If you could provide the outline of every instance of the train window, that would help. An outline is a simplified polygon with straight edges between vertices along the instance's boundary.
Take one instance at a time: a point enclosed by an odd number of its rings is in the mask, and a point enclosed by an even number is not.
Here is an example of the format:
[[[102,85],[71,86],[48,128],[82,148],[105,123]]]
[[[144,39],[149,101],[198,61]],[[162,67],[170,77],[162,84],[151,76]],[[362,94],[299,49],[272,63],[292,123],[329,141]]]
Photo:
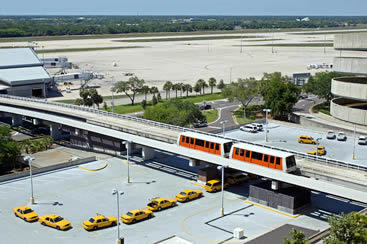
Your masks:
[[[195,144],[195,145],[203,147],[204,145],[204,141],[200,139],[196,139]]]
[[[181,141],[184,142],[185,140],[185,136],[181,136]]]
[[[188,137],[186,137],[186,143],[189,143],[190,138]]]
[[[276,164],[279,165],[280,165],[280,163],[281,159],[278,157],[276,157]]]
[[[194,138],[190,138],[190,144],[194,144]]]
[[[239,153],[239,149],[237,148],[235,148],[235,155],[238,155]]]
[[[276,157],[272,156],[270,158],[270,163],[274,164],[275,160],[275,158]]]
[[[219,144],[216,143],[215,146],[216,144],[215,149],[215,150],[219,150]]]
[[[246,150],[246,157],[249,158],[250,156],[250,151]]]
[[[269,156],[264,154],[264,161],[267,162],[268,162],[268,158]]]
[[[262,155],[264,154],[256,152],[252,152],[252,159],[261,160],[262,160]]]
[[[296,166],[295,156],[294,158],[294,156],[290,156],[286,158],[286,164],[287,168],[292,168],[290,167]]]
[[[229,143],[225,143],[224,146],[224,153],[229,153],[231,149],[232,145],[232,142],[227,142]]]
[[[209,146],[210,142],[206,141],[205,143],[205,147],[208,148],[209,148]]]
[[[214,149],[214,144],[216,143],[211,143],[210,145],[210,149]]]
[[[244,149],[241,149],[240,152],[240,156],[244,156]]]

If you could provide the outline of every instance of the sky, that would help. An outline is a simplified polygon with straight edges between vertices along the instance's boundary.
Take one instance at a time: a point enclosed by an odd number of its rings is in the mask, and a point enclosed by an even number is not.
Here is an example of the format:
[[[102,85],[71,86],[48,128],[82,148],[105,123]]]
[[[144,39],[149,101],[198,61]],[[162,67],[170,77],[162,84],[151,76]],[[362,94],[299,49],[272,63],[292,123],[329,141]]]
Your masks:
[[[311,16],[328,16],[332,15],[345,16],[357,15],[362,16],[367,16],[367,0],[266,0],[58,0],[1,0],[0,9],[0,15],[138,15],[238,15],[270,15]]]

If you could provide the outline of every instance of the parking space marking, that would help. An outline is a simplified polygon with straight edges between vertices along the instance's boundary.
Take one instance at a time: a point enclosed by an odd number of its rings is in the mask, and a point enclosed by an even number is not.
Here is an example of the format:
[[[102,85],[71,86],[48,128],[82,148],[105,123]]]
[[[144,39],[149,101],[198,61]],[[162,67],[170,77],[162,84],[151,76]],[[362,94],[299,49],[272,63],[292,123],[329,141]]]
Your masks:
[[[204,188],[204,185],[201,185],[192,181],[190,181],[191,184]]]
[[[89,171],[99,171],[105,169],[108,165],[107,161],[106,163],[105,161],[105,165],[99,168],[95,169],[90,169],[79,165],[78,168]]]
[[[247,200],[244,201],[244,202],[249,204],[254,205],[258,207],[260,207],[264,209],[268,210],[284,215],[288,217],[295,218],[296,218],[302,215],[303,214],[293,215],[289,214],[273,209],[269,207],[264,206],[256,203],[251,202]]]

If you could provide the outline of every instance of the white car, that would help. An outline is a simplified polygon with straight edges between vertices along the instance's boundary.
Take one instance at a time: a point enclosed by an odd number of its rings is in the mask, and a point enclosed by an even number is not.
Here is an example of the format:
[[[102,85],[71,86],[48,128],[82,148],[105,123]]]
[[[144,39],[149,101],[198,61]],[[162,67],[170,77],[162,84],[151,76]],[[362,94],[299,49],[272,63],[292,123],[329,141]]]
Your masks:
[[[247,125],[241,126],[240,129],[242,131],[253,133],[256,133],[258,130],[256,126],[251,124],[249,124]]]
[[[358,140],[358,144],[363,145],[367,145],[367,138],[364,136],[360,136]]]
[[[252,125],[256,126],[257,127],[257,131],[263,131],[263,125],[258,123],[253,123]]]
[[[347,138],[344,132],[339,132],[337,135],[337,140],[340,141],[346,141],[347,139]]]
[[[327,139],[335,139],[336,135],[335,135],[334,131],[330,130],[327,132],[327,137],[326,135]]]

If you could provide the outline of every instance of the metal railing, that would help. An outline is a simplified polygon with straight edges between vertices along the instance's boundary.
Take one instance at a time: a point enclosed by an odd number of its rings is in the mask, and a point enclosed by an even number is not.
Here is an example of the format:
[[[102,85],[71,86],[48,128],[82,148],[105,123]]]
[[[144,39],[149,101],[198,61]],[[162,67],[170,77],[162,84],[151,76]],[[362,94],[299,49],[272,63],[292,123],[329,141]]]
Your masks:
[[[88,112],[100,115],[118,118],[145,124],[161,128],[163,128],[180,132],[184,132],[186,131],[198,133],[209,136],[225,139],[231,140],[235,142],[240,142],[258,146],[261,147],[287,152],[293,154],[297,157],[316,161],[340,167],[344,167],[358,170],[367,172],[367,166],[363,166],[344,161],[323,157],[312,155],[305,153],[295,151],[284,148],[270,146],[245,140],[242,140],[217,134],[209,133],[189,128],[182,127],[144,119],[110,112],[92,108],[63,103],[53,102],[48,101],[44,99],[36,99],[32,98],[20,97],[8,95],[0,95],[0,97],[16,100],[24,101],[29,102],[34,102],[72,109],[80,111]],[[104,127],[111,127],[110,125],[104,124]],[[120,127],[119,131],[120,130],[127,130]],[[112,127],[118,127],[117,125]]]

